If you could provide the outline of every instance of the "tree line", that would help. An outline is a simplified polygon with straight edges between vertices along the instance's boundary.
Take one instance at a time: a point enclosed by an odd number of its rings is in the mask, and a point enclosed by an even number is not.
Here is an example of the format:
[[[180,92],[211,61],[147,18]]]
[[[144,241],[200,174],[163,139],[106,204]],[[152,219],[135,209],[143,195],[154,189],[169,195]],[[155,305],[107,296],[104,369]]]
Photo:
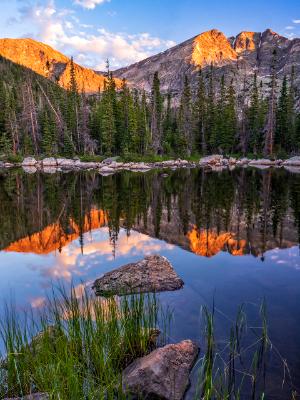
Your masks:
[[[117,88],[113,75],[107,66],[107,77],[104,87],[93,95],[88,95],[83,91],[79,92],[73,62],[71,62],[69,90],[67,90],[27,69],[0,57],[0,154],[15,156],[33,155],[38,156],[109,156],[113,155],[130,156],[162,155],[183,157],[216,153],[282,157],[299,152],[300,146],[300,115],[296,108],[296,100],[295,73],[294,69],[279,82],[276,72],[276,53],[274,52],[269,84],[261,82],[255,72],[250,86],[245,81],[243,90],[237,94],[232,80],[216,73],[216,67],[212,66],[204,71],[199,70],[196,90],[192,90],[188,77],[184,77],[183,89],[179,99],[161,93],[159,72],[154,73],[151,93],[130,88],[124,79],[121,86]]]

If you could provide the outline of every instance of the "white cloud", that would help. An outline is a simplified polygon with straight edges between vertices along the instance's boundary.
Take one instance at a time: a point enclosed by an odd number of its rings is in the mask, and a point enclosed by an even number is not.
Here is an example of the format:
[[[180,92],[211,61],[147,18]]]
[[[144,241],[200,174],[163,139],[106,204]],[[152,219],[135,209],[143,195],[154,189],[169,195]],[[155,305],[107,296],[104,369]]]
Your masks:
[[[111,0],[75,0],[74,3],[74,4],[82,6],[83,8],[90,9],[90,10],[94,9],[97,5],[102,4],[106,2],[108,2]]]
[[[76,61],[81,64],[94,69],[102,70],[105,65],[105,61],[108,57],[112,68],[122,67],[141,60],[175,45],[175,42],[154,37],[147,33],[141,33],[132,35],[122,32],[111,32],[102,27],[97,29],[92,26],[82,23],[72,10],[64,9],[58,9],[55,5],[54,0],[49,0],[45,7],[37,3],[31,4],[19,10],[20,16],[18,23],[29,22],[34,31],[31,35],[33,38],[46,43],[69,56],[73,56]]]
[[[300,24],[300,19],[294,19],[293,22],[295,24]]]
[[[296,28],[293,26],[286,26],[285,29],[288,30],[292,30]]]

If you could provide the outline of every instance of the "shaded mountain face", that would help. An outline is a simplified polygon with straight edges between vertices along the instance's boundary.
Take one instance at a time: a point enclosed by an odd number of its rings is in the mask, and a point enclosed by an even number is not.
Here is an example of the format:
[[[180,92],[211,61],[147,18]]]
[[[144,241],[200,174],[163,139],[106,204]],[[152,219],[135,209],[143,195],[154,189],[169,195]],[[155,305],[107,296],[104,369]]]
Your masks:
[[[154,72],[158,71],[161,82],[161,88],[164,93],[169,92],[176,96],[182,92],[185,74],[189,77],[192,87],[196,87],[199,68],[207,73],[212,63],[215,68],[216,79],[224,75],[227,83],[232,80],[238,91],[242,90],[245,82],[248,87],[252,81],[255,70],[259,79],[265,83],[269,82],[274,49],[276,52],[276,69],[279,79],[291,74],[292,65],[295,69],[295,84],[300,90],[300,38],[290,40],[268,29],[264,33],[248,32],[242,32],[235,37],[227,38],[222,32],[215,30],[205,32],[174,47],[164,52],[132,65],[115,71],[115,76],[127,79],[132,86],[150,91]],[[264,90],[268,89],[266,84]]]
[[[13,62],[29,68],[35,72],[58,83],[62,88],[68,88],[70,83],[71,61],[70,59],[61,53],[53,49],[49,46],[31,39],[0,39],[0,55],[5,58]],[[98,92],[99,89],[103,89],[105,78],[104,76],[96,73],[93,70],[86,68],[74,63],[77,84],[80,91],[84,91],[88,93],[93,93]],[[117,87],[121,82],[116,80]]]

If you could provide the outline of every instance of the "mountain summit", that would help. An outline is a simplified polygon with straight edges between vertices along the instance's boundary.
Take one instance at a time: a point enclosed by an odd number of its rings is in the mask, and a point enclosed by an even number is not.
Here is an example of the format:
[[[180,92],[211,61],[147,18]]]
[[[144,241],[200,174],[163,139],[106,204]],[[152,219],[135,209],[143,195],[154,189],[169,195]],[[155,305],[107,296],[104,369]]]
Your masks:
[[[295,69],[295,84],[300,90],[300,38],[290,40],[268,29],[262,33],[245,31],[240,33],[235,37],[227,37],[220,31],[213,29],[190,39],[164,52],[124,68],[115,71],[115,76],[127,79],[132,86],[150,91],[154,72],[158,70],[160,78],[162,90],[176,96],[182,91],[185,75],[189,77],[192,87],[196,85],[199,68],[205,71],[209,69],[211,64],[215,67],[215,72],[217,79],[224,75],[226,81],[233,81],[235,86],[238,91],[242,90],[245,79],[249,84],[256,70],[259,79],[266,83],[269,79],[274,50],[276,50],[276,70],[280,80],[285,75],[290,75],[293,65]]]
[[[41,75],[54,81],[64,88],[68,88],[70,80],[71,59],[69,58],[45,44],[31,39],[0,39],[0,55],[5,58],[11,61],[26,67]],[[105,77],[90,69],[86,68],[74,63],[77,84],[80,91],[85,91],[88,93],[98,92],[99,88],[103,89]],[[116,85],[120,84],[119,80]]]

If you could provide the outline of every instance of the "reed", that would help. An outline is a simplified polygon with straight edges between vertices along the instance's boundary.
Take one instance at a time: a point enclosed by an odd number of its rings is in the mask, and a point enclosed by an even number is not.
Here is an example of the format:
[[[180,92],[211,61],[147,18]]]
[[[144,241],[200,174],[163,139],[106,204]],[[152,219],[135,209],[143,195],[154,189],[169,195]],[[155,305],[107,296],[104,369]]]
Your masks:
[[[94,297],[84,288],[79,296],[74,286],[69,291],[61,287],[53,290],[44,308],[36,316],[32,310],[20,314],[12,304],[6,305],[5,316],[0,325],[0,333],[5,349],[5,355],[2,359],[0,390],[0,398],[20,396],[34,392],[48,392],[51,399],[69,400],[74,399],[104,399],[122,398],[121,381],[121,370],[134,359],[147,353],[155,346],[155,332],[160,314],[160,307],[155,295],[131,295],[120,298],[114,297],[103,299]]]
[[[228,339],[224,340],[217,340],[215,330],[215,305],[211,311],[206,307],[203,307],[201,313],[203,318],[205,350],[202,357],[200,357],[195,367],[198,372],[198,380],[195,398],[203,400],[238,400],[242,399],[257,400],[262,400],[266,398],[266,377],[271,356],[278,358],[281,363],[283,370],[283,379],[281,383],[282,387],[288,381],[291,395],[290,398],[293,399],[295,394],[292,389],[292,381],[287,364],[271,341],[269,336],[267,318],[266,304],[264,300],[259,308],[259,313],[261,324],[256,327],[248,326],[246,313],[243,306],[239,307],[235,321],[231,325]]]

